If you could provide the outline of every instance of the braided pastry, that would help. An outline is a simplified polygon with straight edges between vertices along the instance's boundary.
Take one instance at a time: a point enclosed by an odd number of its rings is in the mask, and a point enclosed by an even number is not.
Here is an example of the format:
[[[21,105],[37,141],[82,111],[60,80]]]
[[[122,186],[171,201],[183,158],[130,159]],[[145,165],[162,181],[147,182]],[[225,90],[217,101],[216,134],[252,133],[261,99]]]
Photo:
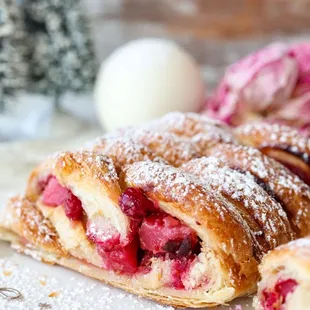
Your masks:
[[[257,253],[255,253],[257,257],[262,258],[263,254],[281,244],[286,243],[294,238],[294,234],[287,218],[286,214],[279,203],[275,201],[272,197],[257,184],[250,173],[243,174],[226,166],[224,162],[214,157],[202,157],[191,161],[182,165],[182,169],[199,177],[204,184],[210,186],[211,191],[222,195],[231,202],[248,226],[249,226],[253,243],[256,247]]]
[[[287,214],[292,227],[299,237],[303,237],[310,234],[310,187],[282,165],[274,160],[262,154],[259,150],[249,147],[237,145],[220,144],[212,148],[205,150],[206,154],[214,156],[225,162],[231,168],[236,169],[243,173],[248,172],[254,176],[256,182],[272,197],[279,202]]]
[[[303,135],[297,130],[287,126],[277,124],[263,123],[242,125],[235,129],[235,136],[244,144],[249,145],[259,149],[265,154],[275,159],[283,164],[294,173],[298,175],[306,183],[310,186],[310,139]]]
[[[147,148],[156,156],[161,157],[170,164],[176,167],[193,158],[200,156],[200,150],[194,142],[169,132],[157,132],[142,128],[130,128],[118,131],[108,137],[104,136],[95,140],[92,149],[92,151],[105,154],[107,149],[108,139],[131,139],[135,145],[140,144]]]
[[[262,279],[259,285],[258,294],[254,302],[256,310],[308,310],[310,303],[310,239],[309,237],[290,242],[272,251],[265,257],[260,267]]]
[[[226,126],[197,115],[176,113],[141,128],[128,128],[99,138],[88,148],[80,151],[60,153],[46,160],[31,173],[24,195],[10,200],[4,213],[0,218],[0,238],[7,240],[18,250],[52,264],[59,264],[128,291],[171,305],[196,308],[224,304],[238,296],[254,293],[259,276],[258,266],[263,256],[270,250],[295,238],[310,234],[310,188],[299,178],[279,163],[253,148],[238,145]]]

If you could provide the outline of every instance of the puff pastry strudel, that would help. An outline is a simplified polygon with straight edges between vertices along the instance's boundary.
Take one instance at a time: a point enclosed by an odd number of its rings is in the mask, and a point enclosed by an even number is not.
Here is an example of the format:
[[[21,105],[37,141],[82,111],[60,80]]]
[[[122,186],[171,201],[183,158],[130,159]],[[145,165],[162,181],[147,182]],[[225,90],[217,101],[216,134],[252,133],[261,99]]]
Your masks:
[[[254,293],[259,276],[258,266],[263,256],[270,250],[293,239],[310,234],[310,188],[297,176],[278,162],[254,148],[240,145],[230,129],[201,115],[174,113],[154,122],[149,126],[125,129],[99,138],[86,149],[80,151],[60,153],[47,159],[31,173],[24,196],[12,197],[0,219],[0,238],[8,241],[18,250],[52,264],[59,264],[133,293],[175,306],[196,308],[224,304],[238,296]]]

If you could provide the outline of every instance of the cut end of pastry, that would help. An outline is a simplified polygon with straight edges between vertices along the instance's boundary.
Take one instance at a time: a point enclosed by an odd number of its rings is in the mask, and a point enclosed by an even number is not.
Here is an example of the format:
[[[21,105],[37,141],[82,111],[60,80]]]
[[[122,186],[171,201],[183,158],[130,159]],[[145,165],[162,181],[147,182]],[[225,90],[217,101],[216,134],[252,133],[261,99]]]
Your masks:
[[[257,297],[255,299],[254,304],[256,310],[294,310],[296,309],[305,310],[309,308],[310,298],[309,292],[310,286],[309,274],[310,266],[310,238],[305,238],[290,242],[272,251],[265,257],[260,269],[262,279],[259,285]]]

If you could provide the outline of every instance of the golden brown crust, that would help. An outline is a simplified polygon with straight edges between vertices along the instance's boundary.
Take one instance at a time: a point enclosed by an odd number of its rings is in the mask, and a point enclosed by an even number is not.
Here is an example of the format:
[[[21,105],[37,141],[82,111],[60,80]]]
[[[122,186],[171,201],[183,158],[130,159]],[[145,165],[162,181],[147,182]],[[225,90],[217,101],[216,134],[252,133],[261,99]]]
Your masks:
[[[261,258],[269,250],[274,248],[281,244],[286,243],[294,239],[295,235],[291,228],[287,217],[280,204],[271,197],[256,183],[251,174],[243,174],[226,166],[224,162],[214,157],[203,157],[191,161],[182,165],[182,169],[195,175],[214,191],[222,195],[234,205],[245,221],[249,225],[254,245],[256,244],[256,257]]]
[[[287,150],[297,154],[298,153],[303,156],[305,161],[309,160],[310,154],[310,139],[305,136],[301,134],[296,129],[284,125],[265,123],[251,123],[237,127],[234,131],[235,136],[244,144],[261,149],[259,148],[269,147],[267,146],[275,147],[279,147],[283,149],[283,150],[288,149]]]
[[[228,143],[235,142],[235,139],[229,127],[222,122],[211,119],[205,115],[201,114],[193,113],[189,113],[173,112],[163,116],[163,117],[145,125],[144,128],[154,131],[159,132],[169,132],[175,134],[179,136],[188,137],[193,137],[197,135],[204,136],[204,138],[214,142],[223,142]]]
[[[145,128],[131,128],[98,139],[90,150],[61,153],[47,160],[34,170],[30,177],[26,191],[26,198],[18,198],[7,206],[7,216],[13,218],[18,214],[17,220],[6,226],[0,225],[20,236],[19,247],[29,255],[31,251],[37,251],[45,262],[57,263],[137,294],[171,305],[198,307],[214,305],[254,291],[259,276],[257,266],[265,252],[295,237],[292,228],[300,237],[310,233],[310,188],[280,164],[264,155],[257,150],[231,144],[236,142],[226,126],[199,115],[174,113]],[[84,221],[73,223],[66,217],[63,206],[46,207],[41,198],[42,190],[50,175],[55,176],[60,184],[68,189],[82,201],[84,215],[90,222],[100,216],[102,220],[107,218],[120,233],[121,237],[127,238],[131,220],[121,211],[118,202],[122,190],[129,186],[139,187],[166,212],[179,219],[195,230],[201,240],[201,253],[210,259],[199,263],[210,262],[219,280],[214,286],[185,290],[184,296],[173,294],[173,289],[166,286],[166,282],[159,282],[157,289],[149,290],[142,285],[131,285],[129,276],[99,268],[103,263],[94,243],[90,242],[86,235]],[[215,168],[211,158],[195,159],[207,154],[217,156]],[[200,290],[204,294],[191,300],[190,295]],[[69,243],[65,244],[66,232],[70,232]],[[212,298],[206,297],[211,289],[215,294]],[[207,278],[212,273],[207,269],[203,275]],[[254,182],[263,183],[264,190]],[[12,207],[16,204],[22,205],[20,209]],[[202,284],[194,278],[195,285]],[[289,223],[282,206],[290,219]],[[228,294],[220,295],[223,290]],[[174,168],[183,165],[181,169]]]
[[[261,123],[255,123],[253,124],[249,124],[238,127],[234,131],[236,136],[241,143],[260,149],[265,154],[270,157],[271,157],[284,164],[301,178],[310,186],[310,138],[303,135],[297,130],[287,126],[275,124]]]
[[[181,219],[196,230],[201,238],[215,251],[227,273],[226,272],[227,281],[231,282],[237,291],[247,291],[253,289],[257,276],[256,270],[257,262],[253,256],[253,249],[249,229],[233,206],[223,197],[219,195],[215,196],[206,188],[193,176],[165,164],[148,162],[140,162],[126,167],[122,176],[127,186],[132,186],[142,188],[147,195],[156,202],[157,200],[163,210]],[[202,236],[198,233],[202,231]]]
[[[10,199],[7,205],[4,217],[1,221],[1,226],[12,231],[22,237],[25,244],[30,243],[36,247],[41,248],[45,251],[57,254],[66,255],[66,251],[61,244],[57,232],[49,220],[45,218],[41,212],[35,207],[35,205],[28,200],[19,196],[17,196]]]
[[[283,166],[274,160],[264,155],[256,149],[248,147],[224,144],[222,144],[207,150],[208,155],[214,156],[224,161],[229,167],[250,173],[255,177],[257,182],[272,196],[281,204],[287,215],[293,229],[299,238],[310,234],[310,188],[295,175],[288,170]]]
[[[129,138],[136,143],[141,144],[148,148],[156,156],[161,157],[171,165],[177,167],[191,159],[200,156],[200,151],[197,147],[196,144],[187,139],[168,132],[156,132],[141,128],[129,128],[124,131],[119,131],[112,135],[112,137],[120,137]],[[93,149],[101,148],[102,142],[104,142],[107,137],[108,136],[104,136],[98,139],[94,142]]]
[[[48,159],[36,168],[33,171],[28,181],[28,185],[26,189],[26,197],[31,201],[37,201],[41,193],[41,189],[39,185],[39,182],[50,175],[55,175],[60,183],[65,186],[69,182],[68,178],[74,178],[75,182],[86,181],[89,187],[105,188],[112,200],[117,202],[120,194],[120,189],[118,181],[118,177],[112,160],[105,156],[87,151],[80,151],[78,152],[64,152],[56,154],[55,156]],[[70,188],[70,183],[68,187]]]
[[[107,156],[113,160],[116,169],[119,174],[121,168],[127,164],[131,164],[136,162],[148,160],[162,160],[146,146],[136,141],[129,137],[103,137],[97,141],[95,145],[91,147],[91,151]]]

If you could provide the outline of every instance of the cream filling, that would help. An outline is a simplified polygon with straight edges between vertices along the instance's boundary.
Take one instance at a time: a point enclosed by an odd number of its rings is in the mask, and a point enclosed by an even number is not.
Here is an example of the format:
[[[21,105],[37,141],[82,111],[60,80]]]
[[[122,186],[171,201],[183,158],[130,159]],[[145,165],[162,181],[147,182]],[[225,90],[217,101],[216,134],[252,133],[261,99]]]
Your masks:
[[[287,298],[285,305],[283,310],[308,310],[310,306],[310,282],[308,286],[304,284],[302,284],[298,285],[293,293],[288,295]]]
[[[85,260],[90,263],[98,267],[102,267],[103,263],[102,259],[98,253],[95,246],[88,240],[83,226],[81,222],[77,221],[70,221],[65,214],[63,206],[53,207],[48,207],[37,201],[37,206],[44,216],[49,219],[56,230],[60,239],[62,246],[73,256],[80,259]]]
[[[122,238],[122,239],[126,239],[130,228],[130,221],[118,205],[113,200],[109,199],[108,193],[97,195],[94,194],[94,191],[86,186],[81,187],[79,184],[75,184],[72,179],[70,188],[74,194],[81,200],[83,208],[87,215],[89,220],[98,216],[102,216],[110,220],[112,224],[119,232]]]

